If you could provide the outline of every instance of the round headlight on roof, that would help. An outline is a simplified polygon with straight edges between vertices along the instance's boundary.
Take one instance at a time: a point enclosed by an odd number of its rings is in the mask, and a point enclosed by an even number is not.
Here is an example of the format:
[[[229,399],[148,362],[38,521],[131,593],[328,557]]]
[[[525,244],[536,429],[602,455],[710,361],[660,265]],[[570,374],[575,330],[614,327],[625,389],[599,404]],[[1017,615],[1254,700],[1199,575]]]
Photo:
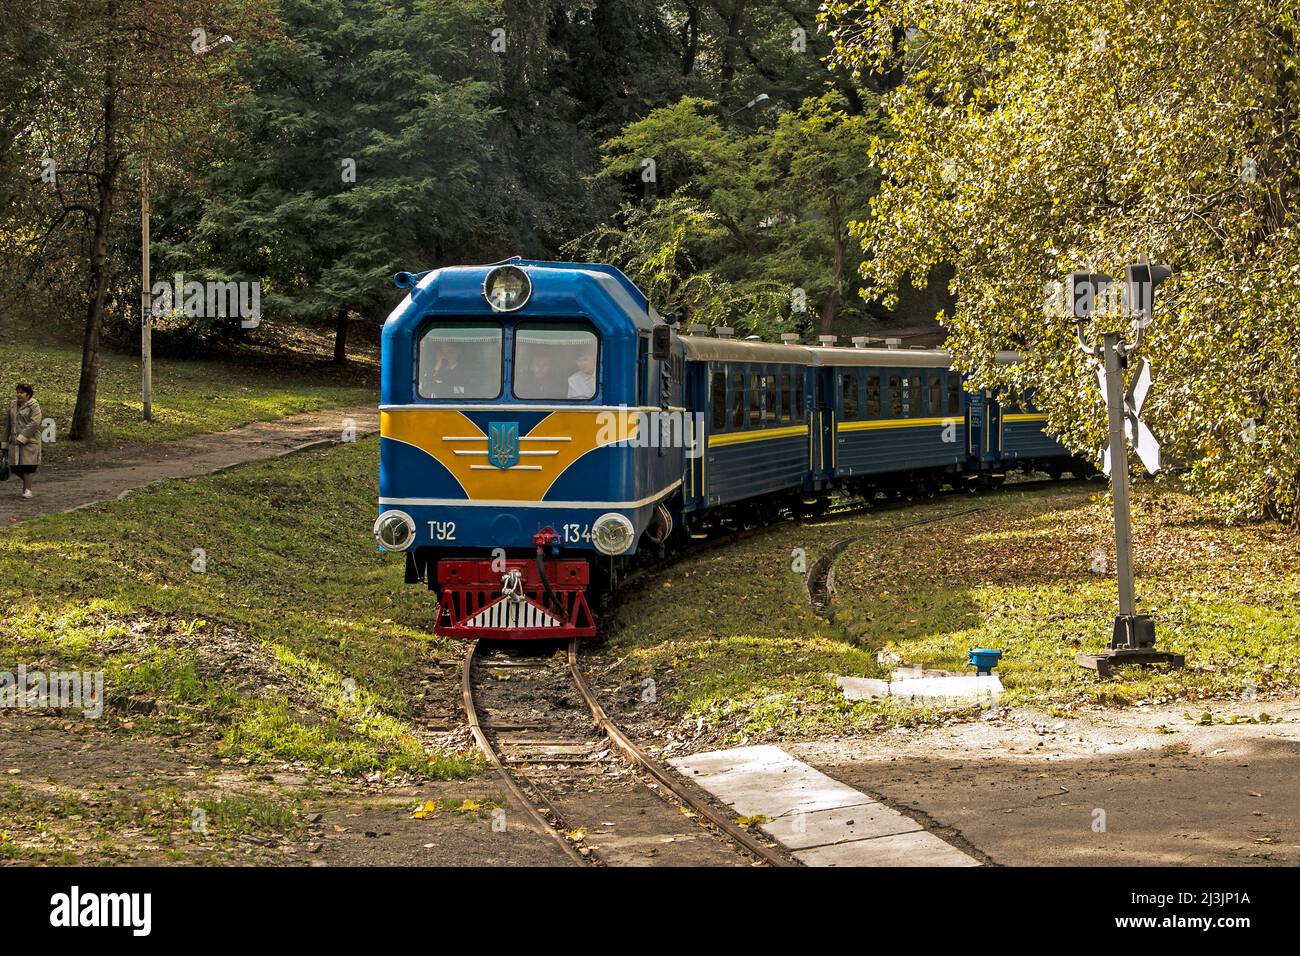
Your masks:
[[[373,529],[376,540],[385,550],[399,552],[407,550],[414,542],[416,527],[411,517],[404,512],[396,510],[390,510],[381,514],[375,523]]]
[[[622,514],[610,512],[601,516],[593,523],[591,541],[601,553],[612,556],[623,554],[633,545],[635,538],[635,530],[630,520]]]
[[[487,302],[495,311],[504,312],[516,311],[524,306],[531,296],[531,281],[524,270],[511,264],[495,268],[489,272],[484,282],[483,293]]]

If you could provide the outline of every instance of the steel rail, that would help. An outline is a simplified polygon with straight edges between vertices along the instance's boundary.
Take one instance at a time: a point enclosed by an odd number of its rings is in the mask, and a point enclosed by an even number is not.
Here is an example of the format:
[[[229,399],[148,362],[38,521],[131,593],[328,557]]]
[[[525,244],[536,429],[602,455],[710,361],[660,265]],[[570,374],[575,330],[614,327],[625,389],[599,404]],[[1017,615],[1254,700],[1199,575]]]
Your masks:
[[[577,639],[569,643],[568,658],[570,675],[591,712],[597,726],[629,763],[641,769],[688,807],[706,819],[715,827],[759,860],[771,866],[800,866],[798,862],[761,842],[756,837],[716,810],[707,802],[693,792],[693,787],[645,753],[605,712],[584,678],[578,665]]]
[[[525,793],[505,766],[491,744],[481,726],[474,701],[472,682],[472,671],[479,644],[478,640],[471,642],[462,667],[462,700],[469,727],[480,750],[499,776],[511,794],[524,809],[536,826],[534,828],[558,843],[571,861],[584,866],[590,863],[537,807],[534,800]]]

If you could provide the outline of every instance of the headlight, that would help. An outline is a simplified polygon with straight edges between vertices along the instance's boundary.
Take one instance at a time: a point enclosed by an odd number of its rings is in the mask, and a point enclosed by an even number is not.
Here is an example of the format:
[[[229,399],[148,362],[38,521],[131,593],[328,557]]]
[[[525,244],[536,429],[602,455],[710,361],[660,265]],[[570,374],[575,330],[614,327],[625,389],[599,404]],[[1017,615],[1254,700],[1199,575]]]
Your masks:
[[[515,311],[523,307],[531,296],[531,282],[525,271],[515,266],[501,266],[489,272],[484,282],[483,293],[490,306],[496,311],[507,312]]]
[[[411,517],[402,511],[391,510],[381,514],[374,524],[373,532],[377,541],[386,551],[406,551],[414,541],[416,529],[415,524]]]
[[[620,513],[608,513],[597,519],[592,530],[592,542],[601,553],[612,556],[622,554],[632,547],[635,537],[635,532],[631,521]]]

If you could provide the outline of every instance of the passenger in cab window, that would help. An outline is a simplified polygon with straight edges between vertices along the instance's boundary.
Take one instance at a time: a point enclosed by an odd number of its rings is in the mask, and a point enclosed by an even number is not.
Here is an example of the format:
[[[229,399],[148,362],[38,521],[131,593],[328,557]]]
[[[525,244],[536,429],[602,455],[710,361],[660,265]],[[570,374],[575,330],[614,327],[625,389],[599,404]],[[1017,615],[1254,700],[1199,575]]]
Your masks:
[[[515,388],[516,395],[522,398],[550,398],[558,392],[559,381],[550,356],[542,351],[536,351],[530,355],[525,367],[517,372]]]
[[[596,388],[596,355],[594,350],[580,353],[577,359],[577,370],[568,379],[568,385],[567,398],[572,399],[589,399],[595,396]]]

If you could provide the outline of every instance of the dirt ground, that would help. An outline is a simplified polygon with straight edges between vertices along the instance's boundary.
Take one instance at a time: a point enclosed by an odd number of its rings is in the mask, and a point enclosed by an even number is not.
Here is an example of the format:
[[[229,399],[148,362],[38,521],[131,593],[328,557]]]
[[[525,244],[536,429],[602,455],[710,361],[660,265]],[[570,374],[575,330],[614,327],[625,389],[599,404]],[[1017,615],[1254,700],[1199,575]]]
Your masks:
[[[977,849],[998,865],[1152,865],[1295,866],[1300,860],[1300,698],[1209,707],[1217,720],[1268,714],[1271,722],[1199,725],[1204,707],[1169,706],[1100,711],[1065,721],[1030,711],[1003,712],[991,719],[933,729],[892,731],[865,739],[842,739],[786,745],[792,754],[916,817],[938,832]]]
[[[502,789],[491,775],[467,781],[419,783],[374,778],[345,780],[287,764],[245,764],[220,758],[206,742],[156,738],[104,729],[96,721],[74,721],[48,714],[9,711],[0,716],[0,850],[22,848],[22,853],[0,854],[0,863],[27,864],[44,861],[95,864],[374,865],[448,866],[459,865],[562,865],[565,861],[558,848],[529,828],[525,814],[505,804],[497,815],[491,809],[503,801]],[[287,819],[264,824],[206,819],[206,832],[195,831],[195,808],[223,800],[243,806],[280,808]],[[412,814],[429,800],[438,808],[422,817]],[[458,810],[467,800],[483,807],[478,813]]]
[[[16,478],[0,485],[0,527],[50,513],[69,511],[97,501],[117,499],[132,490],[169,478],[187,478],[217,472],[240,464],[272,458],[311,447],[364,437],[378,430],[378,407],[370,404],[353,407],[337,407],[267,422],[258,422],[232,430],[173,441],[127,446],[115,446],[40,468],[34,484],[34,498],[20,499],[21,485]],[[345,423],[351,422],[353,428],[345,435]]]
[[[996,712],[988,719],[936,728],[892,731],[868,737],[784,743],[789,753],[916,818],[940,835],[999,865],[1174,865],[1283,866],[1300,864],[1300,787],[1295,786],[1300,744],[1300,698],[1209,711],[1219,720],[1269,713],[1269,723],[1200,725],[1201,712],[1165,706],[1102,711],[1063,721],[1027,710]],[[67,861],[116,864],[375,865],[565,865],[564,856],[504,799],[503,787],[490,775],[462,782],[418,783],[400,779],[342,779],[290,764],[242,764],[220,758],[211,741],[153,738],[49,714],[9,711],[0,716],[0,830],[25,846],[68,853]],[[292,808],[291,823],[197,834],[190,827],[192,807],[219,799]],[[411,812],[427,800],[438,808],[420,819]],[[610,844],[615,835],[594,827],[594,842]],[[603,820],[605,810],[593,804],[580,816]],[[35,863],[35,855],[5,858],[0,862]],[[480,806],[479,812],[461,812],[466,800]]]

